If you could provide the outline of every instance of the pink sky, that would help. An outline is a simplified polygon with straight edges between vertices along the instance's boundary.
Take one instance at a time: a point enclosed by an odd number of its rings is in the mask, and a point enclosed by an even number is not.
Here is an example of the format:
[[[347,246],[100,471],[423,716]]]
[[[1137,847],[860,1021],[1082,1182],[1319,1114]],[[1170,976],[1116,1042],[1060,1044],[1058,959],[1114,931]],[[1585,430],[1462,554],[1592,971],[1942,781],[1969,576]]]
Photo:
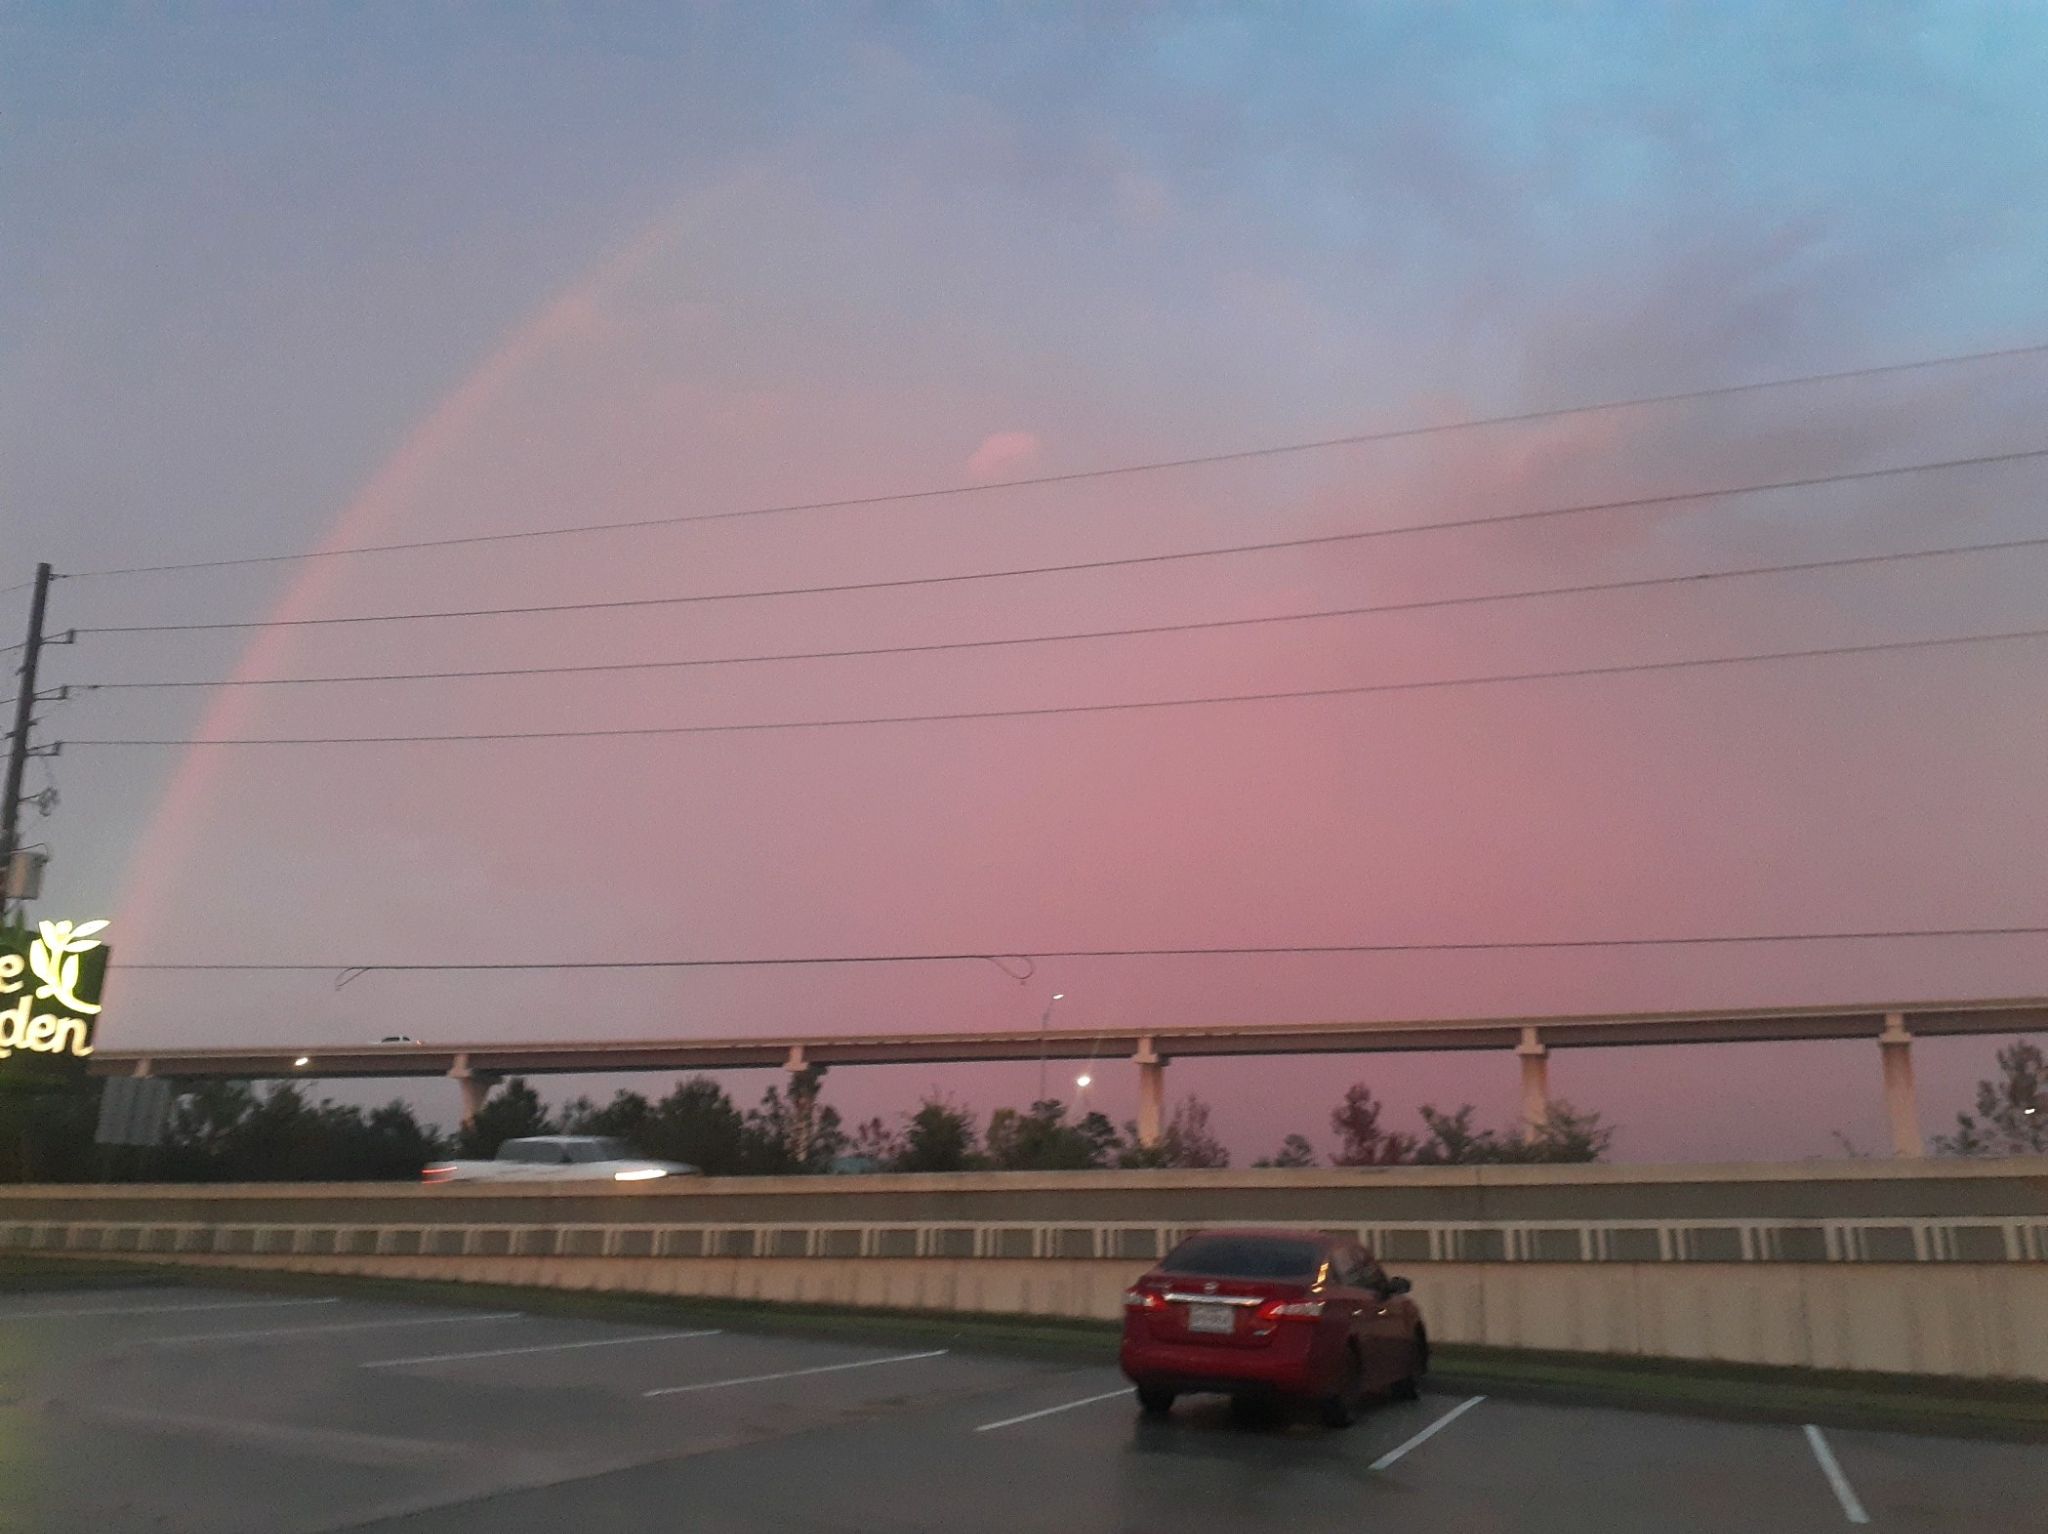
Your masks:
[[[1151,106],[1102,84],[1048,114],[911,42],[847,44],[836,96],[784,135],[688,152],[581,218],[560,207],[515,280],[492,272],[493,211],[436,212],[439,256],[342,271],[355,311],[285,277],[279,328],[327,336],[301,396],[332,395],[316,447],[285,396],[270,417],[255,295],[234,369],[191,374],[212,415],[170,429],[184,403],[169,377],[123,395],[138,424],[97,471],[179,500],[182,514],[30,529],[69,568],[621,520],[1037,474],[2033,340],[2037,288],[1993,281],[2001,237],[1882,246],[1883,188],[1837,207],[1752,172],[1792,129],[1757,121],[1720,149],[1642,122],[1622,99],[1580,149],[1529,149],[1543,91],[1483,131],[1391,100],[1334,129],[1268,117],[1257,83],[1208,81],[1204,39],[1128,61]],[[2041,646],[2019,645],[1301,703],[754,735],[375,748],[66,754],[55,898],[114,917],[122,956],[332,962],[1457,941],[2048,924]],[[1291,537],[2036,446],[2048,365],[2023,361],[1707,404],[1659,407],[1189,471],[690,527],[61,587],[64,625],[607,599],[958,572]],[[2047,558],[2015,555],[1114,642],[692,670],[207,694],[103,694],[54,723],[69,736],[452,732],[1024,707],[1557,668],[2040,626]],[[122,976],[108,1043],[625,1036],[1029,1024],[1059,988],[1064,1026],[1853,1003],[2048,992],[2039,939],[1929,944],[1070,964],[1018,985],[987,966],[443,980]],[[1793,561],[2040,534],[2040,469],[2016,467],[1074,576],[596,614],[81,644],[60,680],[518,666],[882,645],[1253,614]],[[1874,1046],[1819,1045],[1564,1054],[1555,1087],[1620,1124],[1629,1158],[1809,1155],[1883,1144]],[[1245,1159],[1324,1122],[1345,1081],[1371,1079],[1406,1122],[1419,1102],[1513,1112],[1514,1060],[1465,1055],[1175,1067]],[[851,1119],[908,1105],[934,1081],[985,1107],[1025,1098],[1033,1071],[840,1073],[829,1090]],[[1923,1049],[1923,1118],[1937,1129],[1989,1065],[1990,1040]],[[93,353],[89,325],[54,376],[81,390],[136,363]],[[94,461],[87,436],[60,432],[29,463],[54,479]],[[1098,1098],[1121,1119],[1132,1110],[1127,1071],[1102,1071]],[[417,100],[424,132],[485,108]],[[1647,172],[1599,152],[1628,142],[1673,158]],[[1670,107],[1720,121],[1707,84]],[[1547,190],[1509,173],[1532,154],[1551,165]],[[1444,64],[1440,103],[1477,88]],[[1967,274],[1981,312],[1944,307]]]

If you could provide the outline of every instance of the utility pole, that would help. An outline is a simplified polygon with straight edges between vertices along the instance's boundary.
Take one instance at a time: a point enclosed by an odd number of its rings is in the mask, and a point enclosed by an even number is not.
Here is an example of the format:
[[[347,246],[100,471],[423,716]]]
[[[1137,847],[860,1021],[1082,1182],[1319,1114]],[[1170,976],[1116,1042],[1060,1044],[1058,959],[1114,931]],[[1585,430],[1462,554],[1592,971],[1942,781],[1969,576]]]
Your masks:
[[[37,679],[49,587],[54,576],[49,563],[38,563],[31,598],[27,632],[19,674],[19,684],[12,730],[8,739],[4,783],[0,788],[0,919],[5,917],[8,903],[5,892],[19,842],[19,824],[24,774],[30,746],[30,735],[37,696]]]

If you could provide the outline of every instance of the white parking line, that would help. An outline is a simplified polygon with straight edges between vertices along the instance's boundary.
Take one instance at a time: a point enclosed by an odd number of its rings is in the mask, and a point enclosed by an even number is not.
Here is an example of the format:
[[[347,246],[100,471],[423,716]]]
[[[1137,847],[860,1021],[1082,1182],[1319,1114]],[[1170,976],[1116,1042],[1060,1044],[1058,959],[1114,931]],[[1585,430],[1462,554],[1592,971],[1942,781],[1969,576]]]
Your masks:
[[[945,1355],[949,1350],[941,1349],[922,1352],[715,1381],[652,1389],[641,1392],[645,1398],[695,1392],[748,1384],[774,1381],[932,1358]]]
[[[283,1337],[343,1333],[367,1330],[489,1322],[523,1318],[522,1312],[467,1314],[337,1324],[333,1325],[191,1334],[149,1340],[153,1346],[187,1345],[223,1341],[238,1342]]]
[[[1373,1472],[1386,1469],[1487,1398],[1483,1395],[1476,1395],[1467,1399],[1438,1418],[1411,1438],[1379,1457],[1369,1467]]]
[[[61,1318],[189,1313],[250,1309],[299,1307],[339,1303],[338,1297],[304,1299],[109,1308],[85,1308],[16,1313],[0,1315],[0,1323]]]
[[[975,1432],[985,1432],[1012,1426],[1119,1397],[1127,1397],[1131,1388],[1127,1386],[1115,1390],[978,1426]]]
[[[360,1368],[386,1368],[492,1358],[642,1343],[655,1343],[722,1335],[718,1329],[683,1331],[487,1350],[430,1355],[364,1362]]]
[[[1804,1432],[1814,1455],[1837,1498],[1848,1522],[1855,1524],[1870,1523],[1870,1518],[1848,1481],[1821,1431],[1817,1426],[1809,1424],[1804,1426]]]

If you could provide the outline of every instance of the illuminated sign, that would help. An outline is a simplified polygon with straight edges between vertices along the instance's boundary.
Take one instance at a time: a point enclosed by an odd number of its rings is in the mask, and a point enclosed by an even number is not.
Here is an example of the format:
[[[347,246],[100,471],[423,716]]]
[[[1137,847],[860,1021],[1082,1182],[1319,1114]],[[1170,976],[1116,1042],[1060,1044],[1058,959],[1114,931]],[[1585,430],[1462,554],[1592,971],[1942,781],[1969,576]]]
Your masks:
[[[94,1028],[99,1013],[109,950],[97,935],[109,926],[107,920],[83,922],[40,922],[34,932],[24,928],[0,928],[0,1061],[17,1053],[82,1057],[92,1054]]]

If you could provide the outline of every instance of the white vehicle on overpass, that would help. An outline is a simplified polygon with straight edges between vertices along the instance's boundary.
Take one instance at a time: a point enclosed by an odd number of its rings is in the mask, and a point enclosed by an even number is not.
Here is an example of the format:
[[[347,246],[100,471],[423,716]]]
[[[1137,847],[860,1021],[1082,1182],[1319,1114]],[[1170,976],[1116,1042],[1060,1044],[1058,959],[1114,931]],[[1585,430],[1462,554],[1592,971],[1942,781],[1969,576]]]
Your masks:
[[[514,1138],[501,1143],[494,1160],[460,1160],[431,1164],[422,1171],[424,1183],[530,1181],[594,1181],[643,1182],[675,1176],[699,1175],[699,1169],[689,1165],[638,1157],[623,1140],[599,1136],[555,1135]]]

